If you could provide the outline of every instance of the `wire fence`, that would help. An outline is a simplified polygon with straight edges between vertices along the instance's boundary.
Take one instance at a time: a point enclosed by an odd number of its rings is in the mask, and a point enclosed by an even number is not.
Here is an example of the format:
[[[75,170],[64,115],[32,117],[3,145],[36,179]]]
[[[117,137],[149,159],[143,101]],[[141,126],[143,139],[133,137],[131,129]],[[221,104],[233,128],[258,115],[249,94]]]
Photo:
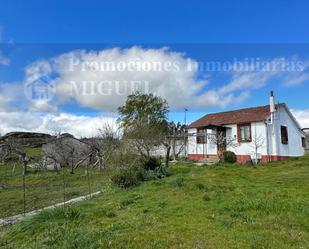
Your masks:
[[[78,167],[72,175],[67,167],[57,171],[40,170],[29,168],[26,174],[22,174],[22,167],[17,163],[8,163],[0,166],[0,218],[8,217],[19,214],[24,214],[28,212],[48,206],[67,201],[74,198],[85,195],[92,194],[103,189],[108,183],[109,180],[107,172],[102,172],[89,166]]]

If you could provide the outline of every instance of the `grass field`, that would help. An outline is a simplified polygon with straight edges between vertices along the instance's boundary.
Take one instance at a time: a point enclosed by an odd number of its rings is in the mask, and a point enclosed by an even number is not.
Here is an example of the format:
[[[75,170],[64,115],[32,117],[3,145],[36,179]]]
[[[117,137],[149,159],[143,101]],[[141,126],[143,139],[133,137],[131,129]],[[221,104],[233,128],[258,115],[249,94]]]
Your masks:
[[[128,190],[124,190],[114,187],[98,198],[81,203],[73,207],[63,208],[44,212],[34,217],[26,219],[12,227],[1,230],[0,247],[7,248],[139,248],[176,248],[221,248],[309,248],[309,157],[305,157],[282,162],[275,162],[264,166],[252,167],[233,165],[229,166],[201,167],[181,163],[170,168],[171,176],[158,181],[149,181]]]
[[[28,173],[25,178],[26,194],[26,212],[61,202],[65,199],[68,200],[82,195],[89,194],[89,183],[90,181],[90,191],[94,192],[102,189],[107,180],[107,177],[94,170],[90,170],[89,182],[85,170],[85,168],[77,168],[76,174],[70,174],[67,169],[57,173],[50,171],[39,171],[29,168]],[[0,218],[17,214],[23,213],[23,179],[21,173],[21,166],[17,162],[4,165],[0,165]]]

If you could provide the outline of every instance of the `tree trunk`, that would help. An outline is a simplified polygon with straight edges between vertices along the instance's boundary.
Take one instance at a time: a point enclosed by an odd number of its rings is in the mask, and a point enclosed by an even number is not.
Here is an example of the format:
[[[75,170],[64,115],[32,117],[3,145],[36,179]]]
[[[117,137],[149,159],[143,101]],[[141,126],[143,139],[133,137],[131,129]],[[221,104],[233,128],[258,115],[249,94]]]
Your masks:
[[[27,156],[25,155],[27,154],[23,154],[19,156],[21,157],[20,158],[22,163],[22,168],[23,166],[22,173],[24,177],[27,173],[27,165],[29,160]]]
[[[176,140],[175,135],[176,137],[175,133],[175,129],[172,131],[174,131],[173,134],[173,152],[172,150],[173,155],[173,159],[175,162],[176,158]]]
[[[70,173],[73,174],[74,174],[74,164],[72,159],[71,165],[71,169]]]
[[[23,167],[23,170],[22,173],[24,177],[27,173],[27,161],[25,160],[24,159],[22,163]]]
[[[168,146],[167,148],[165,162],[166,167],[170,166],[169,165],[169,161],[170,155],[171,146]]]
[[[148,161],[150,158],[150,150],[148,149],[146,150],[147,156]]]
[[[103,160],[101,156],[100,155],[99,162],[99,171],[102,172],[103,170]]]

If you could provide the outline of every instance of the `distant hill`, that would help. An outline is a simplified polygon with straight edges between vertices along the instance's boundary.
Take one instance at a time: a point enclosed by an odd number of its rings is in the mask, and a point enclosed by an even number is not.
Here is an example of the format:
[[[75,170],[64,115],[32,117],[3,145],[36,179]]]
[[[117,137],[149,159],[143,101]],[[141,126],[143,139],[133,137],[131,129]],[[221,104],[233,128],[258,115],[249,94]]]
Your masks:
[[[0,145],[2,145],[8,142],[13,142],[11,143],[17,144],[22,147],[39,147],[43,144],[50,141],[50,140],[54,138],[55,137],[49,134],[32,132],[11,132],[6,134],[0,138]]]

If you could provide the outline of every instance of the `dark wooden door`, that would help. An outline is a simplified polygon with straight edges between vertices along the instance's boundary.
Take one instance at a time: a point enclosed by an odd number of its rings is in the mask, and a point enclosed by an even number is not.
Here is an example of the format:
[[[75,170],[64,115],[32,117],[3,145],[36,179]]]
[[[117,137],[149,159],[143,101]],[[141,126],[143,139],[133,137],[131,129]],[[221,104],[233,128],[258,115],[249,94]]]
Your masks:
[[[222,127],[218,128],[217,127],[218,140],[217,147],[218,151],[222,152],[226,151],[227,147],[226,140],[226,128],[220,128]]]

